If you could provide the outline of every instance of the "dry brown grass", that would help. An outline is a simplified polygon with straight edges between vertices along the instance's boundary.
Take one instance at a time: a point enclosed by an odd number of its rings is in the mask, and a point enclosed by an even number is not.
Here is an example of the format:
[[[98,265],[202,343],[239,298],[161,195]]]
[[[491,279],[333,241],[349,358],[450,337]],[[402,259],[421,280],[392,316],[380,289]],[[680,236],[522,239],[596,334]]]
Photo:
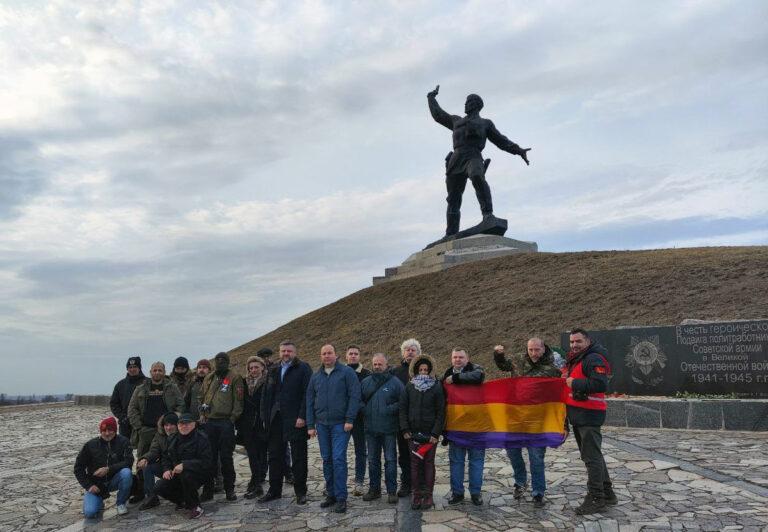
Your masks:
[[[768,317],[768,246],[594,252],[521,254],[458,266],[445,271],[367,288],[300,317],[263,336],[230,351],[238,365],[264,345],[276,350],[280,339],[294,339],[303,358],[314,365],[322,343],[331,341],[341,348],[349,343],[360,343],[366,358],[376,351],[399,355],[399,344],[412,336],[420,340],[425,352],[437,357],[445,367],[453,345],[465,346],[476,360],[492,371],[491,354],[494,345],[501,342],[514,351],[523,350],[526,338],[536,335],[556,346],[561,332],[576,326],[599,330],[624,325],[642,326],[675,324],[686,318],[705,319],[751,319]]]

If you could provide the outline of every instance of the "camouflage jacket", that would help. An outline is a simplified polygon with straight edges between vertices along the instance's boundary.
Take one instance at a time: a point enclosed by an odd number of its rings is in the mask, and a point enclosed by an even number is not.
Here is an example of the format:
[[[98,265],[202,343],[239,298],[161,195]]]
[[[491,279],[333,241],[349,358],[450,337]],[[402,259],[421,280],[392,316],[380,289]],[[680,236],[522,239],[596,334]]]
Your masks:
[[[534,363],[530,358],[527,353],[512,355],[509,360],[504,353],[500,353],[494,352],[493,358],[498,368],[503,371],[509,371],[512,377],[561,377],[561,371],[554,364],[553,353],[550,347],[545,344],[545,352],[538,361]]]

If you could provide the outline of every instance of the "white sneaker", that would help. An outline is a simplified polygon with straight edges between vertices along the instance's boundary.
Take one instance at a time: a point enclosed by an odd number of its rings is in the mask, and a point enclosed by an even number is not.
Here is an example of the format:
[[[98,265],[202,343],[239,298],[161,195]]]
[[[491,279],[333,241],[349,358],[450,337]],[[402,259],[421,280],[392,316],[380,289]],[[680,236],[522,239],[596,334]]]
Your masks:
[[[124,515],[128,513],[128,509],[126,505],[124,504],[120,504],[116,506],[116,507],[118,515]]]

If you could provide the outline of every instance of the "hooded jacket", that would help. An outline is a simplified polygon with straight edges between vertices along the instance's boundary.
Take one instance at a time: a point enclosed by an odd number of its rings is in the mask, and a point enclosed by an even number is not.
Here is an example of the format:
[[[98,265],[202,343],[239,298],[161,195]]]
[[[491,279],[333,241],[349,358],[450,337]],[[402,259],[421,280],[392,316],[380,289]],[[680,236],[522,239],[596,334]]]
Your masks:
[[[124,468],[131,468],[133,464],[133,456],[129,439],[116,433],[114,438],[108,442],[99,437],[94,438],[85,443],[76,457],[74,468],[75,477],[83,488],[87,490],[94,485],[99,486],[99,494],[103,499],[109,496],[108,484],[114,475]],[[92,474],[98,469],[105,466],[109,468],[108,474],[104,477],[96,477]]]
[[[152,441],[149,449],[143,456],[139,457],[139,460],[146,459],[149,464],[160,462],[164,453],[167,450],[169,437],[165,431],[163,425],[163,416],[158,421],[158,429]]]
[[[326,373],[323,365],[311,376],[306,393],[307,428],[314,429],[316,424],[333,425],[344,423],[354,423],[360,408],[360,384],[356,372],[351,368],[336,361],[330,373]]]
[[[554,356],[552,350],[548,345],[544,344],[545,349],[538,361],[533,362],[527,353],[512,355],[511,360],[507,359],[505,354],[494,352],[493,357],[498,368],[503,371],[509,371],[512,377],[561,377],[561,371],[554,364]]]
[[[382,373],[373,373],[364,379],[361,384],[361,402],[363,406],[365,433],[392,434],[398,432],[399,422],[400,399],[405,387],[397,377],[387,371]]]
[[[429,434],[436,438],[443,432],[445,417],[445,398],[442,385],[438,379],[427,391],[418,391],[412,382],[408,382],[401,396],[399,417],[400,421],[400,431],[412,433],[419,432]],[[417,366],[425,360],[431,365],[430,376],[434,377],[434,361],[430,356],[423,354],[414,358],[409,365],[409,374],[412,378],[415,374]]]

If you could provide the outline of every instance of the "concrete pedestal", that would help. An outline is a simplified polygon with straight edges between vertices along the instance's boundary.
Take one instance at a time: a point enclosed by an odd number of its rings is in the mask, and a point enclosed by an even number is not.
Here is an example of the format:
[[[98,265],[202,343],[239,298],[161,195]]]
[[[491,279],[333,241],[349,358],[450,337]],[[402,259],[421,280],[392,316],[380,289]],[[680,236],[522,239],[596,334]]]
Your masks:
[[[404,261],[401,266],[386,268],[384,276],[373,277],[373,285],[396,280],[444,270],[459,264],[494,258],[520,252],[537,252],[538,248],[536,242],[527,242],[494,235],[480,234],[441,243],[419,252],[413,254]]]

